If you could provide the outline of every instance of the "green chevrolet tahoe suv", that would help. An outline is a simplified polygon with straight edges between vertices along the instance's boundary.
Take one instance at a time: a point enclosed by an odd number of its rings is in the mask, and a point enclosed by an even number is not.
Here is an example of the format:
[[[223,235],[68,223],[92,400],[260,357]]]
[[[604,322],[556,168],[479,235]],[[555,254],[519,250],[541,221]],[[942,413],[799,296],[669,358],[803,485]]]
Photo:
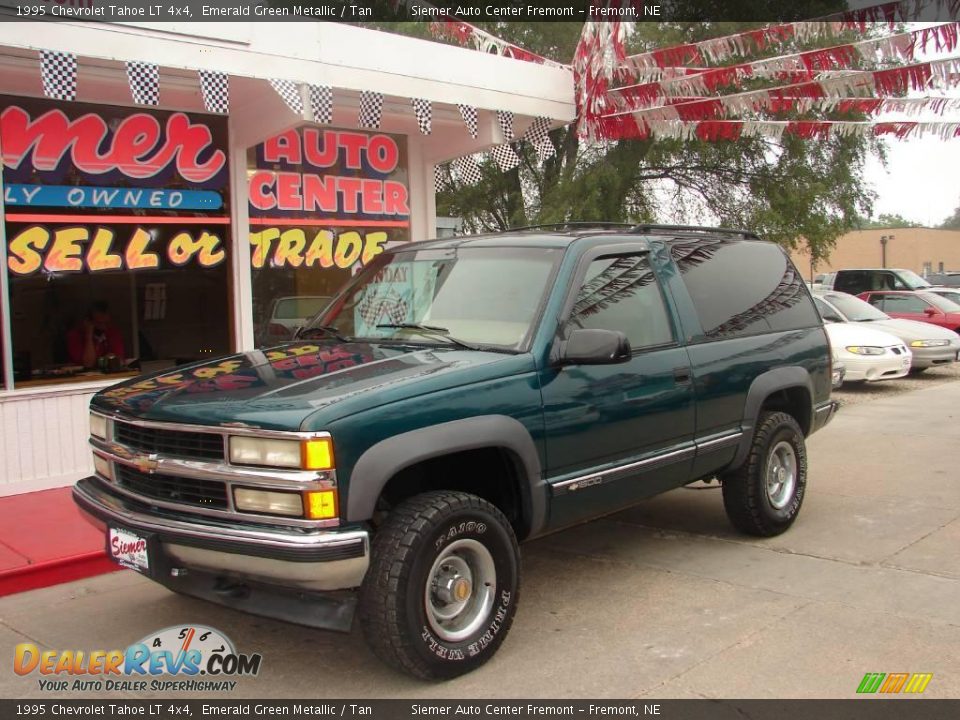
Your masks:
[[[508,633],[521,597],[519,542],[603,515],[697,480],[719,478],[725,508],[734,526],[757,537],[783,533],[797,518],[807,483],[806,437],[831,420],[831,358],[827,338],[805,283],[782,249],[747,232],[670,226],[565,225],[418,243],[380,254],[290,342],[131,380],[100,392],[91,401],[91,440],[97,474],[77,482],[73,498],[104,532],[110,556],[173,590],[245,611],[315,627],[348,630],[356,609],[371,647],[389,665],[423,678],[450,678],[478,667],[494,654]]]

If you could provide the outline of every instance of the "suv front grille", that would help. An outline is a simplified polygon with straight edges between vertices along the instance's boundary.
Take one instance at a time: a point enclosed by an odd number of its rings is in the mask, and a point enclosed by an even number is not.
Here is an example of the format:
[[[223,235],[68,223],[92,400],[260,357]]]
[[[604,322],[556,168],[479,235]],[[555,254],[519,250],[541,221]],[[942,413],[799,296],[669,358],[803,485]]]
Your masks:
[[[222,461],[224,457],[224,447],[223,436],[215,433],[197,432],[141,427],[116,420],[114,427],[114,439],[119,443],[147,453],[157,453],[165,456]]]
[[[227,509],[227,491],[225,483],[217,481],[202,480],[158,474],[146,474],[118,463],[115,467],[116,481],[118,485],[138,495],[165,501],[216,509]]]

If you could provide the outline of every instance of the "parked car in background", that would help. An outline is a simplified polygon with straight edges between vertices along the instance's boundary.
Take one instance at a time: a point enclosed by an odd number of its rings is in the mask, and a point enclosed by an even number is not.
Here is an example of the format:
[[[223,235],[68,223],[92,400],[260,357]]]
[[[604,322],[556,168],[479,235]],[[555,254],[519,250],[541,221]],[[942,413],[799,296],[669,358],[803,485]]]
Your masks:
[[[955,288],[960,288],[960,272],[946,272],[942,273],[931,274],[926,277],[927,281],[934,285]]]
[[[910,319],[937,325],[960,334],[960,305],[929,291],[907,292],[895,291],[861,293],[860,297],[892,317]]]
[[[331,298],[327,296],[288,296],[275,299],[272,304],[270,313],[262,326],[261,332],[257,334],[257,346],[263,346],[270,345],[291,340],[295,331],[304,325],[327,305]]]
[[[869,269],[846,269],[824,274],[819,283],[815,282],[817,289],[841,291],[854,295],[869,291],[880,290],[912,290],[925,289],[931,287],[930,283],[912,271],[905,269],[875,268]]]
[[[856,323],[830,323],[825,325],[833,354],[834,362],[842,364],[846,370],[843,382],[865,382],[894,379],[906,376],[910,370],[912,358],[911,352],[901,340],[892,334],[872,329]]]
[[[956,362],[960,353],[960,336],[956,333],[929,323],[891,317],[874,306],[855,296],[838,292],[814,292],[814,301],[825,323],[851,322],[868,324],[872,328],[893,334],[902,340],[911,351],[913,356],[911,372],[918,373],[930,367]]]
[[[932,287],[926,292],[931,292],[941,296],[954,303],[960,305],[960,287],[952,288],[954,287]]]

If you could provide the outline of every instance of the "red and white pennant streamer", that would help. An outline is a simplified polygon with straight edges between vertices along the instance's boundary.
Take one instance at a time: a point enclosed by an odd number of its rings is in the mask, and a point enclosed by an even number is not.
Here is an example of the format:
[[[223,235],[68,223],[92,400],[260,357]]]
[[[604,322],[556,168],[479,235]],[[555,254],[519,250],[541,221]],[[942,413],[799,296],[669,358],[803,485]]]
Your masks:
[[[953,22],[885,37],[754,61],[674,76],[658,81],[622,87],[614,89],[615,98],[622,98],[622,108],[636,108],[653,106],[670,97],[708,95],[723,87],[728,87],[749,77],[760,75],[788,78],[812,79],[824,71],[845,70],[853,67],[859,59],[874,61],[878,59],[889,61],[914,60],[916,48],[933,45],[937,52],[956,50],[960,36],[960,22]]]
[[[628,114],[601,119],[605,132],[620,138],[647,139],[645,138],[715,141],[725,140],[732,141],[745,137],[763,137],[779,140],[785,133],[807,139],[825,139],[837,136],[882,136],[891,135],[899,139],[918,136],[934,135],[941,139],[960,139],[960,122],[942,121],[901,121],[879,122],[829,121],[814,120],[794,121],[753,120],[711,120],[696,122],[658,122],[640,125]]]
[[[638,124],[700,119],[736,115],[763,110],[780,110],[784,100],[795,101],[802,98],[842,101],[852,95],[864,98],[884,97],[911,90],[926,90],[934,87],[942,89],[960,85],[960,58],[949,58],[941,60],[917,63],[882,70],[854,71],[821,80],[702,99],[697,98],[672,104],[608,114],[604,117],[630,113]],[[832,109],[826,101],[820,109]]]
[[[624,60],[625,69],[637,73],[649,68],[723,62],[735,57],[744,57],[793,40],[804,42],[827,37],[836,37],[852,29],[866,30],[868,23],[885,22],[892,28],[895,23],[921,19],[929,11],[956,18],[960,6],[959,0],[901,0],[843,12],[816,20],[785,23],[696,42],[671,46],[629,56]]]

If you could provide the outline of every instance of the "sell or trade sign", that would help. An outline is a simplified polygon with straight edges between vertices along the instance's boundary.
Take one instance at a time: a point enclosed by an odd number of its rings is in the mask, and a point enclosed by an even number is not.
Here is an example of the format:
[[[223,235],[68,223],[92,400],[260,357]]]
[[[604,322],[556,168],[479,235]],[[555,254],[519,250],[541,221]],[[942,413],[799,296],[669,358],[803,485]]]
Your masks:
[[[165,242],[158,242],[161,230],[132,226],[91,226],[85,225],[54,227],[31,225],[19,231],[9,240],[7,264],[11,274],[24,276],[43,271],[49,273],[88,272],[92,273],[120,270],[145,270],[168,266],[182,266],[193,263],[205,268],[215,267],[227,259],[222,239],[218,233],[207,229],[188,227],[174,227]]]
[[[254,269],[270,268],[301,267],[335,268],[349,269],[358,261],[365,265],[383,250],[383,245],[388,239],[387,233],[380,231],[366,232],[362,235],[354,230],[337,234],[330,230],[306,230],[302,228],[280,228],[270,227],[250,233],[251,253],[251,264]]]

